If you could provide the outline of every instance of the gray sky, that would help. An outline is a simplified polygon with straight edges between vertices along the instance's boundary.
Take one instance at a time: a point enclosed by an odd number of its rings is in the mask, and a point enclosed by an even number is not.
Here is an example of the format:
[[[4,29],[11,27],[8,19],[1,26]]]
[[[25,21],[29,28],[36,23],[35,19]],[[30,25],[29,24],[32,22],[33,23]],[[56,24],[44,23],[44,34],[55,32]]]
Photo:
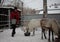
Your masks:
[[[43,0],[20,0],[24,2],[24,7],[29,7],[35,9],[42,9],[43,7]],[[60,4],[60,0],[47,0],[47,4],[49,5],[46,6],[50,6],[51,4],[58,3]],[[14,1],[12,0],[4,0],[7,1],[3,4],[9,4],[12,3],[8,1]]]
[[[25,7],[29,7],[35,9],[42,9],[43,7],[43,0],[21,0],[24,1],[24,5]],[[60,4],[60,0],[47,0],[47,3],[49,7],[51,4],[58,3]]]

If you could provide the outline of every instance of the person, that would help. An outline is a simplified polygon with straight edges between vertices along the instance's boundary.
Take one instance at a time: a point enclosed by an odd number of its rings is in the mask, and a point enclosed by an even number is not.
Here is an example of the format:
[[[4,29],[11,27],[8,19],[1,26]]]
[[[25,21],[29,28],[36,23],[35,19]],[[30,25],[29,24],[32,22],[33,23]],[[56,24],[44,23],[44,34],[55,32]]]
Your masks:
[[[15,33],[16,27],[16,25],[19,24],[19,12],[17,11],[17,7],[14,7],[14,10],[11,12],[10,17],[12,30],[12,35],[10,36],[14,37],[14,36],[16,32]]]

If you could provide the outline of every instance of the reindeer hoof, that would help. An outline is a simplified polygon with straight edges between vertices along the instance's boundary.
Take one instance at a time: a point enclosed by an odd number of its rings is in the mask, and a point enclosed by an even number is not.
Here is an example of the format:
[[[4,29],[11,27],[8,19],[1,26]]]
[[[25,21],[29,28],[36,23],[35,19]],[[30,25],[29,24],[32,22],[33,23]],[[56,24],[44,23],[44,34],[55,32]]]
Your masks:
[[[47,39],[47,37],[44,38]]]
[[[49,38],[48,41],[49,42],[51,42]]]
[[[54,39],[51,40],[54,42]]]
[[[49,39],[48,42],[51,42]]]
[[[43,40],[43,37],[40,38]]]

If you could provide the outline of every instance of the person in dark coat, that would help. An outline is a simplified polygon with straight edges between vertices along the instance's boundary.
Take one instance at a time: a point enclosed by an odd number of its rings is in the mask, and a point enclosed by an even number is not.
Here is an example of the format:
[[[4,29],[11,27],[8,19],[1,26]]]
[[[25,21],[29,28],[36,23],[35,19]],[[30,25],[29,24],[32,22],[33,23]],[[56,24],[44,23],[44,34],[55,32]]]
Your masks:
[[[16,25],[19,24],[19,12],[17,11],[17,7],[14,7],[14,10],[11,12],[10,17],[12,30],[12,35],[10,36],[14,37],[14,36],[16,32],[15,33],[16,27]]]

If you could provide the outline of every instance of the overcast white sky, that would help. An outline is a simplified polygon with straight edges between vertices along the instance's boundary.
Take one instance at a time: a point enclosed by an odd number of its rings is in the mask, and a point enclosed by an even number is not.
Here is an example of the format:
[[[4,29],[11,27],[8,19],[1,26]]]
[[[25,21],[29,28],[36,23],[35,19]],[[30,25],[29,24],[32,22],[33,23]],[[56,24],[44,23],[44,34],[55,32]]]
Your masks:
[[[33,8],[38,9],[42,9],[43,7],[43,0],[21,0],[24,1],[24,6],[25,6],[35,9]],[[49,6],[52,4],[56,3],[60,3],[60,0],[47,0],[48,7]]]
[[[43,0],[20,0],[24,2],[24,7],[29,7],[35,9],[42,9],[43,7]],[[47,3],[49,7],[51,4],[58,3],[60,4],[60,0],[47,0]],[[10,3],[12,3],[8,1],[14,1],[12,0],[4,0],[7,2],[3,4]]]

